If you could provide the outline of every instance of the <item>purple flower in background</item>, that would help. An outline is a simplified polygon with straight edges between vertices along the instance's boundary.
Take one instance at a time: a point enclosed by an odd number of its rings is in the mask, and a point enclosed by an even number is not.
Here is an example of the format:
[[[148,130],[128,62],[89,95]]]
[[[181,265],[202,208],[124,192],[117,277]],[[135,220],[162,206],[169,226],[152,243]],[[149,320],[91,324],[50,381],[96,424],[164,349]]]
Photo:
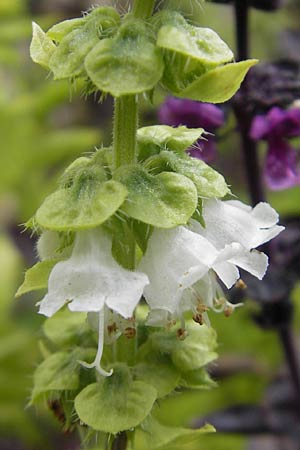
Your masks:
[[[266,183],[271,190],[283,190],[294,186],[300,183],[300,175],[299,150],[293,148],[289,141],[290,138],[300,136],[300,108],[295,107],[290,109],[284,110],[278,107],[274,107],[265,115],[258,115],[253,120],[250,131],[250,136],[254,141],[266,140],[268,144],[267,152],[264,170],[264,175]]]
[[[166,101],[161,105],[158,115],[161,123],[166,125],[175,126],[185,125],[189,128],[204,128],[208,133],[213,133],[224,124],[224,113],[220,108],[212,104],[188,100],[180,99],[172,97],[167,97]],[[189,154],[194,157],[201,159],[207,162],[212,161],[216,156],[216,146],[214,137],[209,134],[203,139],[199,139],[197,143],[193,148],[189,149]]]

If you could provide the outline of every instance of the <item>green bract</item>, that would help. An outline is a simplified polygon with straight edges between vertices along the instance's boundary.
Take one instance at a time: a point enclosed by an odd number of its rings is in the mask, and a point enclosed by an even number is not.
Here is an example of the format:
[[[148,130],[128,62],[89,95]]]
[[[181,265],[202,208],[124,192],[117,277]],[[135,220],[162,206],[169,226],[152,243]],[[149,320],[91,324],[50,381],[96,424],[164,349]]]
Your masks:
[[[162,362],[153,361],[153,362],[137,364],[134,368],[134,376],[137,380],[142,381],[153,386],[157,391],[157,397],[160,398],[165,396],[169,394],[176,388],[179,383],[180,378],[180,374],[175,367],[169,364],[168,361]]]
[[[166,426],[160,423],[152,417],[147,417],[138,431],[138,436],[146,440],[149,449],[154,450],[182,450],[187,445],[198,440],[201,434],[215,432],[214,427],[208,424],[201,428],[196,430],[186,428]]]
[[[56,50],[53,54],[49,62],[49,66],[53,73],[55,79],[69,78],[79,76],[84,74],[84,60],[88,54],[102,38],[107,36],[107,29],[110,33],[119,23],[121,18],[113,8],[104,7],[95,9],[87,16],[81,19],[83,25],[79,25],[79,22],[73,22],[71,27],[67,23],[63,28],[62,24],[59,30],[61,34],[63,29],[66,33],[61,40]],[[50,35],[57,34],[57,29],[50,29]],[[67,33],[66,27],[71,31]]]
[[[153,176],[140,166],[123,166],[115,172],[114,177],[126,186],[128,190],[128,197],[121,209],[129,216],[146,223],[157,227],[166,228],[170,228],[187,222],[194,212],[197,206],[197,191],[194,184],[186,177],[175,173],[163,172],[157,175]]]
[[[162,48],[185,56],[192,59],[186,61],[186,73],[199,63],[203,64],[204,70],[208,67],[214,67],[228,62],[232,60],[234,56],[232,52],[222,39],[218,35],[216,32],[208,28],[201,28],[186,24],[184,27],[168,25],[163,26],[159,31],[157,39],[157,45]]]
[[[140,93],[152,89],[161,78],[163,70],[163,66],[162,57],[160,51],[148,36],[146,28],[141,22],[135,20],[131,20],[122,26],[117,36],[113,38],[104,40],[98,43],[89,54],[85,61],[85,67],[88,74],[92,81],[101,91],[109,93],[116,97],[124,95]]]
[[[16,297],[19,297],[29,292],[37,290],[46,289],[48,285],[48,280],[50,273],[54,266],[59,260],[57,259],[48,260],[39,262],[32,267],[26,271],[24,281],[16,293]]]
[[[31,398],[31,403],[33,403],[40,399],[42,394],[50,391],[54,391],[76,390],[79,386],[79,374],[81,367],[78,361],[79,359],[92,358],[94,354],[94,350],[78,348],[71,352],[58,352],[53,354],[41,363],[34,373],[34,386]]]
[[[68,168],[63,177],[63,186],[57,191],[47,197],[42,205],[38,210],[35,217],[37,224],[45,229],[60,231],[77,231],[96,227],[104,222],[117,211],[124,201],[127,195],[127,189],[120,182],[113,180],[107,180],[105,169],[90,162],[86,161],[86,158],[80,158]]]
[[[49,61],[53,53],[55,52],[56,48],[55,44],[53,42],[39,26],[34,21],[32,24],[33,30],[33,34],[31,43],[30,48],[30,55],[33,61],[48,69],[49,67]]]
[[[70,312],[69,308],[64,308],[56,313],[53,317],[47,318],[43,325],[43,329],[46,336],[49,339],[58,346],[68,346],[72,344],[82,344],[82,339],[84,334],[91,330],[87,327],[86,318],[86,313],[74,312]]]
[[[58,23],[51,27],[46,33],[49,38],[58,43],[68,34],[72,32],[74,30],[84,25],[86,21],[86,17],[84,18],[78,18],[66,20]]]
[[[163,85],[176,96],[207,102],[217,103],[226,101],[236,92],[249,69],[257,61],[251,60],[240,63],[230,63],[233,59],[234,55],[227,45],[213,30],[190,25],[179,13],[159,13],[156,21],[158,30],[157,45],[164,50],[165,69],[162,80]]]
[[[124,430],[130,429],[140,424],[150,412],[157,396],[157,391],[152,386],[141,381],[133,381],[127,365],[119,364],[114,367],[114,372],[111,377],[101,378],[99,382],[90,385],[81,391],[75,400],[75,409],[81,421],[96,430],[114,434]]]
[[[181,381],[181,385],[186,388],[197,389],[210,389],[214,387],[216,387],[217,384],[211,378],[205,369],[195,369],[197,370],[193,370],[185,372],[182,375]]]
[[[209,71],[189,85],[177,95],[181,97],[199,101],[215,103],[223,103],[231,98],[239,88],[249,69],[257,63],[257,60],[252,59],[236,63],[227,64],[225,65]]]
[[[147,162],[147,168],[159,168],[160,170],[173,171],[183,175],[190,179],[196,185],[198,196],[206,198],[221,198],[230,192],[230,191],[223,176],[216,171],[201,160],[194,158],[192,158],[185,154],[180,154],[168,151],[162,151],[160,154],[151,158]]]
[[[184,126],[180,126],[175,128],[167,125],[157,125],[140,128],[138,131],[137,136],[139,154],[139,158],[143,160],[162,151],[160,150],[169,149],[175,151],[182,152],[193,145],[192,144],[200,138],[204,132],[204,129],[200,128],[188,128]]]

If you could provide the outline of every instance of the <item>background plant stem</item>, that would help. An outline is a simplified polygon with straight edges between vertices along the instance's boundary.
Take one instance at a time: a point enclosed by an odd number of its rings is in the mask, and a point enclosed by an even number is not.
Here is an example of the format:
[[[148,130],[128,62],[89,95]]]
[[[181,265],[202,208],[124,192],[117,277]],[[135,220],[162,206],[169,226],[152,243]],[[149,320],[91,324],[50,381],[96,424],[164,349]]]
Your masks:
[[[265,194],[263,186],[256,143],[248,137],[252,118],[247,115],[243,109],[237,107],[235,111],[237,120],[241,134],[242,146],[249,189],[251,200],[253,206],[258,203],[265,200]],[[292,383],[300,406],[300,371],[291,325],[287,325],[276,330],[278,334],[285,356],[286,362],[288,366]],[[234,5],[236,28],[236,33],[238,60],[249,59],[249,0],[235,0]],[[247,78],[241,88],[243,94],[247,97]],[[273,307],[276,308],[276,303]]]
[[[241,135],[242,147],[248,186],[252,205],[254,206],[261,201],[265,201],[265,195],[262,182],[261,171],[258,157],[257,146],[255,142],[249,138],[249,133],[251,122],[251,117],[248,116],[244,109],[244,105],[241,107],[237,106],[235,109],[237,121]],[[244,60],[249,58],[249,9],[248,0],[235,0],[234,6],[236,27],[237,53],[237,60]],[[241,88],[242,93],[247,97],[247,78]]]

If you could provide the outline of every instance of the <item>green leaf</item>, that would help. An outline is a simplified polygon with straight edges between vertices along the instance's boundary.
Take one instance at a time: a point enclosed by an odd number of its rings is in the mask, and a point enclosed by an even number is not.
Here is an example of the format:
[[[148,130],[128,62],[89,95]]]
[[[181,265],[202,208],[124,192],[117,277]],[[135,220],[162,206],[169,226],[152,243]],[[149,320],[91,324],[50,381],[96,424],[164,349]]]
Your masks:
[[[221,198],[230,192],[227,184],[223,176],[209,166],[203,161],[184,154],[178,154],[168,151],[162,151],[159,155],[152,158],[147,162],[147,168],[162,167],[162,170],[170,170],[183,175],[190,179],[196,185],[198,196],[206,198]]]
[[[138,380],[142,381],[153,386],[157,391],[157,397],[160,398],[165,396],[172,392],[176,388],[179,383],[180,378],[180,374],[175,368],[175,367],[167,363],[151,362],[148,363],[144,362],[136,365],[133,369],[134,378]]]
[[[147,448],[153,450],[180,450],[187,445],[199,440],[200,436],[206,433],[210,433],[215,432],[214,427],[208,424],[199,429],[191,429],[179,427],[175,427],[167,426],[162,424],[152,417],[148,417],[143,423],[137,432],[138,433],[137,440],[139,439],[139,433],[148,443]]]
[[[77,18],[73,19],[65,20],[56,24],[49,29],[46,34],[51,39],[59,43],[66,35],[70,33],[75,29],[79,28],[79,27],[84,25],[86,21],[86,18]]]
[[[52,391],[74,390],[79,387],[79,375],[80,365],[77,360],[81,358],[78,357],[78,352],[58,352],[53,354],[41,363],[36,370],[34,374],[34,386],[31,397],[31,403],[38,401],[41,397],[41,395],[47,392]]]
[[[127,195],[127,189],[119,182],[112,180],[106,181],[103,183],[94,182],[88,179],[80,182],[80,187],[78,182],[69,188],[61,189],[47,197],[42,205],[38,210],[36,214],[36,221],[42,228],[60,231],[77,231],[96,227],[104,222],[117,211],[124,201]]]
[[[56,47],[52,40],[48,37],[44,31],[34,22],[32,24],[33,30],[33,34],[31,43],[30,48],[30,55],[33,61],[48,69],[49,67],[49,62],[51,57],[55,51]]]
[[[129,368],[122,364],[114,366],[114,372],[111,377],[102,378],[96,383],[89,385],[80,392],[75,399],[75,408],[80,420],[95,430],[114,434],[122,431],[131,429],[141,423],[150,412],[157,395],[157,391],[150,385],[140,381],[133,381],[130,375]]]
[[[223,103],[231,98],[239,88],[249,69],[257,63],[257,60],[252,59],[236,63],[227,64],[209,71],[190,84],[184,89],[177,94],[180,97],[204,102],[219,103]]]
[[[85,73],[84,65],[84,61],[89,52],[94,48],[101,38],[107,37],[107,30],[112,30],[119,24],[120,18],[116,11],[113,8],[105,7],[94,9],[86,18],[81,19],[83,22],[83,26],[76,27],[63,37],[55,52],[53,54],[49,64],[50,68],[53,72],[55,79],[61,79],[80,76]]]
[[[127,199],[122,207],[123,211],[129,216],[146,223],[158,227],[165,228],[169,228],[186,223],[195,211],[197,204],[197,192],[193,183],[185,176],[173,173],[164,172],[154,176],[150,174],[140,166],[126,166],[117,170],[113,176],[127,187],[129,193]]]
[[[178,339],[176,331],[162,332],[153,333],[150,337],[151,349],[164,355],[168,355],[179,371],[184,372],[200,369],[218,357],[214,350],[217,346],[216,341],[216,334],[213,329],[204,325],[200,326],[200,325],[189,322],[186,327],[188,335],[184,340]]]
[[[186,23],[185,27],[181,26],[165,25],[159,31],[157,39],[157,45],[162,48],[183,55],[188,58],[189,58],[186,63],[186,72],[188,72],[195,63],[195,61],[209,67],[217,66],[228,62],[232,60],[234,56],[232,52],[225,42],[220,38],[216,32],[208,28],[202,28],[193,26]],[[169,66],[165,69],[168,70]]]
[[[46,319],[43,325],[43,329],[46,336],[55,344],[60,347],[67,346],[74,344],[82,345],[82,338],[89,330],[86,320],[87,314],[78,312],[71,312],[67,307],[55,313],[52,317]]]
[[[202,368],[203,369],[199,369],[186,372],[183,373],[182,376],[180,383],[183,387],[191,389],[210,389],[217,386],[217,383],[213,381],[206,370]]]
[[[93,82],[101,91],[109,93],[115,97],[132,94],[136,94],[148,91],[155,86],[162,76],[163,70],[163,63],[160,50],[151,42],[147,35],[143,25],[137,21],[131,21],[124,24],[117,37],[103,40],[96,45],[86,58],[85,63],[86,71]]]
[[[205,130],[201,128],[188,128],[184,126],[180,126],[175,128],[167,125],[154,125],[156,126],[151,126],[140,128],[137,135],[139,154],[139,158],[143,160],[153,155],[157,154],[164,149],[168,149],[179,152],[182,152],[188,148],[201,137]]]
[[[60,259],[50,259],[52,260],[47,260],[39,262],[32,267],[26,271],[24,281],[14,296],[19,297],[29,292],[37,290],[46,289],[48,285],[48,280],[50,273],[59,260]]]

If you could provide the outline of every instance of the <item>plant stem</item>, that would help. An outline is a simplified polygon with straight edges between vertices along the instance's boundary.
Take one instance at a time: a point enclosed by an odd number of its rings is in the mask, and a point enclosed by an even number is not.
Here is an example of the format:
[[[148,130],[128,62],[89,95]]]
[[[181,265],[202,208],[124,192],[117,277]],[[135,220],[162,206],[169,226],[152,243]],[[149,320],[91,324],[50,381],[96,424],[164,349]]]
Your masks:
[[[240,107],[236,107],[235,110],[239,128],[241,133],[242,147],[244,157],[247,180],[252,204],[253,206],[260,202],[265,200],[265,197],[260,168],[256,143],[248,137],[252,118],[244,111],[244,106]],[[248,36],[249,26],[249,4],[248,0],[235,0],[234,4],[235,8],[236,34],[238,60],[244,60],[249,58],[249,40]],[[247,96],[247,80],[245,80],[241,89],[245,96]]]
[[[155,4],[155,0],[135,0],[133,5],[133,9],[132,11],[135,17],[143,19],[145,19],[151,16],[153,12]]]
[[[123,96],[115,99],[114,119],[113,144],[113,151],[114,167],[115,169],[123,165],[131,164],[136,162],[136,136],[138,124],[138,107],[137,96],[133,95],[126,96]]]

